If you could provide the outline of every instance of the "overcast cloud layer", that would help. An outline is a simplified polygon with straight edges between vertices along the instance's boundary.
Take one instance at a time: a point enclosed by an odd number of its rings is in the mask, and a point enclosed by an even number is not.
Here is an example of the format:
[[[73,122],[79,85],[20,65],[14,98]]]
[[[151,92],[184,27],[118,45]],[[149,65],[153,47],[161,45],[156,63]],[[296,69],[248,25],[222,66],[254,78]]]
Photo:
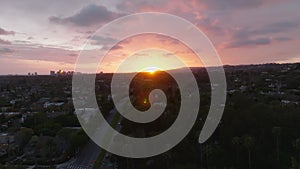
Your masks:
[[[85,42],[95,31],[105,24],[119,17],[138,12],[164,12],[173,14],[184,18],[196,25],[207,35],[215,46],[224,64],[245,64],[279,62],[300,62],[300,43],[300,25],[299,0],[229,0],[225,1],[215,0],[192,0],[188,1],[178,0],[169,0],[165,1],[157,0],[105,0],[101,1],[91,0],[82,1],[78,0],[62,0],[58,1],[44,0],[28,0],[24,1],[12,0],[10,1],[1,1],[0,20],[0,74],[27,74],[27,72],[38,72],[45,75],[51,70],[65,69],[72,70],[78,54]],[[92,40],[95,45],[101,45],[105,50],[105,43],[110,43],[114,40],[104,37],[94,37]],[[121,51],[125,49],[124,44],[116,46],[111,50]],[[136,45],[141,42],[133,41],[130,45]],[[117,58],[113,58],[108,62],[117,62]],[[133,21],[131,24],[139,25]]]

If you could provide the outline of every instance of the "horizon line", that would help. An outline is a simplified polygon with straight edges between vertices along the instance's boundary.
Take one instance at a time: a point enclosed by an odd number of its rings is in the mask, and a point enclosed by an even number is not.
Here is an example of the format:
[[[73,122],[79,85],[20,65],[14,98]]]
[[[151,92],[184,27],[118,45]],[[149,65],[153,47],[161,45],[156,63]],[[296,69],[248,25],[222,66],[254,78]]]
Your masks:
[[[191,69],[196,68],[208,68],[225,67],[230,67],[247,66],[251,66],[268,65],[274,64],[277,65],[281,65],[296,64],[300,64],[300,62],[285,63],[281,63],[272,62],[268,63],[263,63],[245,64],[227,64],[220,66],[211,66],[205,67],[201,66],[197,67],[187,67]],[[50,71],[54,71],[53,70],[49,70],[49,72],[48,74],[38,74],[38,72],[37,71],[37,75],[33,74],[34,75],[22,74],[0,74],[0,76],[51,76],[50,73],[49,75]],[[115,72],[102,72],[102,71],[95,73],[88,73],[76,72],[73,70],[69,70],[65,72],[69,72],[83,74],[102,74],[100,73],[107,74],[112,74]],[[145,72],[145,73],[148,71],[142,71],[140,72],[122,72],[124,73],[119,72],[119,73],[124,74],[136,73],[140,73]],[[173,71],[178,70],[183,68],[185,67],[179,67],[181,68],[167,69],[169,71]],[[160,72],[165,70],[160,70],[156,72]],[[32,73],[31,71],[30,73]]]

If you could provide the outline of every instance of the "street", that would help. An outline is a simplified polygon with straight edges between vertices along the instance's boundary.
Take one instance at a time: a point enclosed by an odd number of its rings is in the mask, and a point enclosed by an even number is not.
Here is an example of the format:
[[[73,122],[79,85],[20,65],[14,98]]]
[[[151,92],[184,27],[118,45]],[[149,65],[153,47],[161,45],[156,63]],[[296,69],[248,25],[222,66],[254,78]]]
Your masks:
[[[61,165],[57,166],[57,168],[62,169],[91,169],[93,166],[95,161],[101,152],[102,150],[98,145],[91,140],[89,140],[87,144],[85,146],[79,153],[73,162],[67,163],[65,164],[67,165]],[[109,123],[110,123],[117,112],[115,108],[113,109],[112,109],[106,119]]]

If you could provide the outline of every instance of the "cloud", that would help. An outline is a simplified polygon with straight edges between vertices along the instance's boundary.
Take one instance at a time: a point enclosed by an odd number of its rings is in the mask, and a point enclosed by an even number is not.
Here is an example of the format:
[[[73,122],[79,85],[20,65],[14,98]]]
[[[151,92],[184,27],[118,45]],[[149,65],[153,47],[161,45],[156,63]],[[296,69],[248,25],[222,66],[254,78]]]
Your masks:
[[[13,35],[16,33],[13,31],[8,31],[2,28],[0,28],[0,35]]]
[[[8,45],[12,43],[11,42],[6,40],[0,39],[0,44]]]
[[[68,54],[68,56],[74,57],[78,57],[78,54],[73,53],[69,53],[71,54]]]
[[[0,48],[0,53],[2,54],[6,54],[7,57],[9,53],[9,58],[12,59],[31,60],[48,61],[62,63],[75,63],[76,59],[75,53],[76,54],[78,54],[78,51],[73,51],[65,49],[61,49],[52,47],[45,47],[37,45],[32,45],[20,44],[18,45],[10,45],[10,47],[9,48],[5,47]],[[70,55],[70,54],[74,54],[75,55]]]
[[[199,20],[198,21],[197,26],[202,30],[206,32],[211,32],[211,33],[219,35],[220,34],[224,34],[224,30],[220,25],[219,21],[216,19],[212,19],[208,17],[205,17]]]
[[[269,38],[256,38],[252,39],[243,39],[245,40],[241,39],[236,41],[234,41],[226,45],[227,48],[236,48],[241,47],[252,46],[263,45],[267,45],[271,43],[271,39]]]
[[[263,6],[267,5],[269,6],[277,3],[284,2],[281,0],[239,0],[228,0],[224,1],[216,0],[202,0],[202,1],[198,3],[203,7],[201,8],[207,10],[226,11],[239,11],[243,10],[254,9]],[[196,1],[198,0],[194,0]]]
[[[7,48],[3,47],[5,48],[0,48],[0,54],[14,53],[13,52],[15,51],[9,48]]]
[[[297,28],[300,24],[300,22],[298,21],[294,22],[296,21],[281,21],[283,22],[278,22],[270,24],[266,26],[261,29],[257,30],[253,30],[253,31],[249,33],[258,34],[262,34],[279,33],[284,32]]]
[[[159,10],[161,11],[162,9],[160,8],[166,8],[169,2],[170,1],[154,0],[151,1],[147,0],[124,0],[116,6],[118,10],[129,12],[140,11],[146,11],[144,10],[150,9],[153,11],[154,9]],[[176,0],[173,2],[176,3]]]
[[[96,36],[89,37],[91,41],[91,44],[94,45],[102,46],[101,50],[118,50],[123,49],[123,46],[119,44],[120,42],[116,39],[109,37],[105,37],[94,35]],[[127,43],[129,43],[125,40],[121,41],[123,43],[121,44]],[[112,47],[110,46],[114,44],[115,44],[117,44]]]
[[[109,50],[118,50],[123,49],[123,46],[118,44],[114,46]]]
[[[265,35],[273,34],[282,33],[292,30],[293,30],[300,26],[300,22],[296,21],[297,22],[286,21],[282,21],[284,22],[278,22],[270,24],[269,24],[258,29],[250,29],[246,28],[237,30],[232,30],[234,31],[234,35],[232,35],[236,38],[247,38],[252,36]]]
[[[223,29],[217,18],[214,17],[214,15],[204,16],[204,14],[206,11],[205,6],[203,2],[198,0],[191,0],[187,1],[177,0],[151,0],[153,1],[145,0],[124,0],[116,6],[118,10],[125,12],[164,12],[176,15],[186,19],[193,23],[207,33],[218,34],[223,33]]]
[[[94,35],[96,36],[89,37],[92,41],[91,43],[94,45],[106,45],[113,44],[117,42],[118,42],[118,40],[110,37],[105,37]]]
[[[121,14],[111,11],[109,11],[106,7],[98,5],[92,4],[81,9],[79,12],[72,16],[66,17],[61,17],[53,16],[49,17],[49,21],[53,23],[65,25],[66,24],[70,24],[76,26],[80,26],[84,27],[98,24],[102,24],[112,20],[120,16]]]
[[[300,25],[299,22],[284,21],[282,22],[278,22],[270,24],[263,26],[262,27],[257,29],[241,28],[236,30],[236,29],[231,30],[231,33],[232,41],[224,46],[228,47],[226,48],[234,48],[246,46],[265,45],[271,44],[271,42],[278,42],[291,41],[292,39],[288,37],[284,36],[277,37],[273,38],[269,38],[273,36],[275,35],[273,34],[286,34],[286,32],[290,31],[297,28]],[[271,36],[269,37],[264,37],[268,35]]]
[[[186,13],[198,13],[208,10],[212,11],[212,10],[220,12],[221,11],[230,11],[250,9],[257,8],[264,5],[271,5],[280,2],[284,2],[284,0],[228,0],[224,1],[220,0],[191,0],[187,1],[179,0],[151,0],[153,1],[145,0],[123,0],[116,6],[118,10],[129,12],[144,11],[168,12],[176,14],[181,13],[179,14]]]
[[[213,0],[205,0],[201,2],[208,8],[213,9],[219,9],[223,10],[230,9],[235,9],[252,8],[257,7],[261,5],[262,4],[262,0],[229,0],[225,1]]]
[[[201,5],[201,1],[199,0],[190,0],[186,1],[180,0],[150,0],[152,1],[146,0],[122,0],[124,1],[120,1],[116,6],[116,9],[125,13],[149,12],[159,12],[173,14],[184,18],[189,20],[193,22],[194,21],[200,18],[201,18],[201,13],[204,11]]]
[[[279,42],[290,41],[294,39],[287,37],[286,37],[278,37],[274,39]]]

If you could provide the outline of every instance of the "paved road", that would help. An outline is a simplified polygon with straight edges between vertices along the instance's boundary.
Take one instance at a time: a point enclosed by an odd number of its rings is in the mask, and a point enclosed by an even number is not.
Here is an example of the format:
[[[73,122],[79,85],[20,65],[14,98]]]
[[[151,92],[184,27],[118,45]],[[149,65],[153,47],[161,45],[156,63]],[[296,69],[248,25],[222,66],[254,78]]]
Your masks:
[[[101,151],[101,148],[91,140],[90,139],[84,148],[78,155],[76,158],[76,160],[72,163],[66,166],[65,168],[70,169],[85,169],[92,168],[93,165],[95,160],[96,160]]]
[[[114,169],[114,165],[115,165],[117,164],[112,164],[109,159],[110,158],[105,158],[100,169]],[[114,109],[112,110],[111,110],[110,114],[114,117],[116,115],[117,111],[118,110]],[[115,129],[118,131],[121,131],[121,126],[119,125],[117,125]],[[107,152],[106,151],[105,157],[111,157],[111,153]],[[121,121],[122,117],[121,116],[118,123]]]
[[[67,165],[61,165],[58,167],[56,168],[63,169],[91,169],[93,166],[94,162],[97,158],[101,152],[102,150],[100,147],[91,140],[90,140],[83,149],[84,150],[80,151],[78,155],[73,162],[67,163],[65,164]],[[109,123],[111,122],[113,118],[116,114],[117,113],[116,109],[112,109],[106,119]]]

